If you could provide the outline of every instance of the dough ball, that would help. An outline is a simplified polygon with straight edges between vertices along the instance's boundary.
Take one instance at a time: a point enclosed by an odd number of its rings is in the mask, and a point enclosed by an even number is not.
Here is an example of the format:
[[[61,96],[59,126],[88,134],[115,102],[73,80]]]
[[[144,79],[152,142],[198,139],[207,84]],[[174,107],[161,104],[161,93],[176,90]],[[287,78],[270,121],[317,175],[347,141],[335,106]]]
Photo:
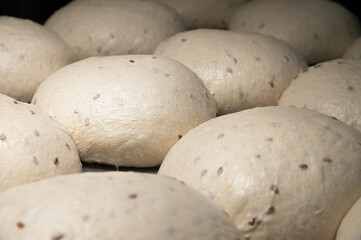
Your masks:
[[[221,114],[225,114],[239,111],[245,109],[260,106],[277,105],[278,100],[282,93],[288,86],[294,76],[304,69],[307,65],[302,55],[297,52],[285,43],[270,37],[258,34],[248,33],[239,33],[222,30],[211,30],[202,29],[179,33],[159,44],[154,53],[154,54],[170,57],[184,64],[196,73],[201,78],[216,100],[218,108]]]
[[[299,108],[273,106],[246,110],[213,119],[191,130],[170,150],[160,168],[159,174],[175,177],[209,197],[215,203],[224,207],[244,236],[252,240],[275,239],[291,239],[295,240],[314,239],[334,239],[341,219],[361,195],[361,134],[342,122],[315,111]]]
[[[0,191],[8,188],[61,174],[67,174],[81,172],[81,164],[78,153],[71,136],[65,128],[56,121],[51,119],[39,110],[36,106],[25,103],[19,102],[7,96],[0,94]],[[3,239],[0,233],[0,239]]]
[[[203,28],[228,28],[229,20],[236,10],[240,6],[248,0],[185,0],[181,1],[177,0],[155,0],[166,5],[175,10],[180,16],[188,29]]]
[[[185,30],[185,27],[177,13],[165,5],[157,3],[153,1],[141,0],[85,0],[81,1],[73,1],[68,4],[57,11],[46,21],[45,26],[54,31],[65,40],[79,59],[95,56],[134,54],[143,54],[152,53],[158,43],[176,33]]]
[[[361,37],[357,38],[346,51],[343,56],[343,58],[353,58],[357,59],[361,58]]]
[[[230,21],[230,30],[241,31],[255,32],[275,37],[286,42],[303,53],[309,64],[312,64],[341,57],[354,40],[358,38],[361,33],[360,24],[356,16],[339,4],[333,1],[313,0],[259,0],[248,2],[236,11]]]
[[[361,223],[361,197],[352,207],[343,219],[339,228],[337,232],[337,235],[336,240],[356,240],[361,239],[361,227],[360,229]]]
[[[0,16],[0,93],[4,94],[25,102],[30,102],[33,95],[39,85],[43,81],[52,73],[58,69],[74,61],[74,56],[70,49],[63,40],[59,38],[56,34],[42,26],[32,21],[13,17],[4,16]]]
[[[188,130],[216,116],[216,104],[210,93],[196,74],[183,65],[171,59],[147,55],[131,55],[125,56],[92,57],[75,63],[61,69],[49,77],[38,89],[33,99],[33,103],[67,127],[73,136],[82,161],[103,163],[117,166],[148,167],[159,165],[172,145],[176,143]]]
[[[312,109],[336,118],[361,131],[361,59],[356,60],[352,59],[338,59],[321,63],[309,68],[302,73],[294,80],[283,94],[279,101],[279,105],[285,106],[290,105]]]
[[[130,172],[110,172],[106,173],[86,173],[61,176],[8,190],[0,193],[0,239],[20,240],[25,239],[79,239],[98,240],[117,239],[138,240],[142,239],[155,240],[194,240],[241,240],[239,232],[225,212],[195,190],[175,180],[168,177]]]

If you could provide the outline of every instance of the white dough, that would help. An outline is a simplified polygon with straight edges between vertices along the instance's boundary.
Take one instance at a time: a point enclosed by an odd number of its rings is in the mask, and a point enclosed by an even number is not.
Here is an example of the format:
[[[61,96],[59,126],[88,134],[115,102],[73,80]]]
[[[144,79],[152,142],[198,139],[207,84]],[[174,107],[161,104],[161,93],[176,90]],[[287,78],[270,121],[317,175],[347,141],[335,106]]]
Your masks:
[[[361,57],[361,37],[359,37],[351,44],[343,55],[342,57],[345,58],[351,58],[360,59]]]
[[[361,239],[361,197],[351,208],[343,219],[340,226],[339,227],[337,233],[336,240],[357,240]]]

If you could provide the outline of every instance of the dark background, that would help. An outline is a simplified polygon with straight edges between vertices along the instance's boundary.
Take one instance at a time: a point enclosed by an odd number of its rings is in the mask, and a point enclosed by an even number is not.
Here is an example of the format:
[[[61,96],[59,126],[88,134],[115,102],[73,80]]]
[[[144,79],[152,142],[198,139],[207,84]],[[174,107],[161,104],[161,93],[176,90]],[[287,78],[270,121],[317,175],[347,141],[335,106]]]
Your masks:
[[[53,14],[53,12],[70,2],[72,0],[0,0],[0,15],[7,15],[22,18],[30,19],[39,23],[43,24],[49,16]],[[361,19],[361,14],[360,7],[357,6],[358,0],[350,1],[334,0],[348,9]],[[300,0],[298,1],[304,1]]]

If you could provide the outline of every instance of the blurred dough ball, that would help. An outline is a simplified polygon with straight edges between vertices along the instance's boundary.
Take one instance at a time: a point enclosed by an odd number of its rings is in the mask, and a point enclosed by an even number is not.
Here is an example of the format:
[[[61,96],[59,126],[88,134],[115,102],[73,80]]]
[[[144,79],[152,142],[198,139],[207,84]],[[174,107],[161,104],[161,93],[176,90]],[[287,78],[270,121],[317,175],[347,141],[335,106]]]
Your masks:
[[[160,55],[172,58],[184,64],[196,73],[201,78],[216,100],[218,108],[221,114],[236,112],[241,110],[258,106],[277,105],[278,100],[282,93],[288,86],[294,76],[308,66],[302,55],[297,52],[288,45],[271,37],[258,34],[248,33],[239,33],[222,30],[200,29],[179,33],[159,44],[153,54]]]
[[[230,29],[237,31],[246,31],[259,33],[273,36],[288,43],[303,53],[309,64],[312,64],[341,57],[346,50],[361,33],[360,24],[356,16],[339,4],[333,1],[315,0],[259,0],[246,3],[236,11],[230,22]]]
[[[0,93],[4,94],[25,102],[30,102],[33,95],[40,83],[48,77],[52,73],[58,69],[72,62],[74,57],[70,49],[61,38],[54,33],[39,24],[29,20],[6,16],[0,16]]]
[[[361,239],[361,197],[352,207],[345,216],[342,221],[338,230],[336,240],[357,240]]]
[[[164,4],[175,10],[180,16],[188,29],[203,28],[221,28],[223,29],[228,28],[229,21],[231,17],[237,9],[239,7],[249,0],[182,0],[184,1],[176,0],[154,0]]]
[[[187,131],[205,121],[216,116],[216,105],[213,98],[198,76],[182,64],[167,58],[148,55],[130,55],[124,56],[92,57],[75,63],[61,69],[49,77],[38,89],[33,99],[33,103],[67,127],[72,134],[82,160],[86,162],[96,162],[119,166],[148,167],[159,165],[172,145],[176,143]]]
[[[165,5],[157,3],[153,1],[141,0],[80,0],[71,2],[57,11],[46,21],[45,26],[54,31],[67,42],[79,60],[93,56],[117,55],[132,54],[141,54],[152,53],[158,43],[178,32],[186,29],[177,13]]]
[[[343,58],[349,58],[360,59],[361,57],[361,37],[357,38],[346,51],[343,56]]]
[[[153,240],[241,240],[239,232],[225,212],[202,195],[191,188],[173,179],[162,176],[129,172],[109,172],[107,173],[86,173],[57,177],[11,189],[0,194],[0,236],[4,239],[20,240],[27,239],[50,239],[54,240],[69,239],[104,240],[117,239],[138,240],[142,239]]]
[[[33,105],[25,103],[19,102],[7,96],[0,94],[0,191],[8,188],[61,174],[67,174],[81,172],[81,164],[78,153],[76,149],[71,136],[65,128],[56,121],[51,119],[37,108]]]
[[[279,105],[292,105],[298,107],[303,107],[318,111],[338,119],[361,131],[361,59],[338,59],[321,63],[309,68],[302,73],[293,81],[280,98]]]
[[[299,108],[273,106],[246,110],[213,119],[191,130],[170,150],[160,168],[159,174],[175,177],[204,194],[226,210],[244,236],[251,240],[280,239],[304,240],[309,239],[334,239],[337,229],[344,215],[361,195],[361,133],[342,122],[315,111]]]

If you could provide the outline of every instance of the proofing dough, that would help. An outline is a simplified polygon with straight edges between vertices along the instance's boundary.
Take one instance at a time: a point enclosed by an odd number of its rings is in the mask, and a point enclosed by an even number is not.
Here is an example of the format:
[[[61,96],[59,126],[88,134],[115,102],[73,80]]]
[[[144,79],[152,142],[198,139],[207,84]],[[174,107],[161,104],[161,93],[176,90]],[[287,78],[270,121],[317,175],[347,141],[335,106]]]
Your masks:
[[[273,38],[259,34],[245,33],[238,33],[221,30],[211,30],[202,29],[179,33],[159,44],[154,53],[160,55],[170,57],[184,64],[196,73],[204,82],[216,100],[220,113],[225,114],[239,111],[245,109],[258,106],[277,105],[280,96],[290,83],[292,78],[307,66],[303,56],[284,43]]]
[[[45,26],[54,31],[67,42],[79,60],[80,59],[96,56],[152,53],[158,43],[176,33],[185,30],[184,25],[175,11],[166,6],[153,1],[141,0],[84,0],[80,1],[73,1],[68,4],[57,11],[46,21]]]
[[[315,239],[331,240],[335,238],[337,229],[342,218],[361,195],[361,133],[342,122],[320,113],[308,109],[276,106],[251,109],[213,119],[191,130],[170,150],[160,168],[159,174],[173,176],[206,195],[217,204],[224,207],[242,233],[254,240],[271,239],[269,240],[290,239],[294,240]]]
[[[303,53],[309,64],[312,64],[341,57],[354,40],[358,38],[361,33],[359,21],[352,13],[334,1],[310,0],[259,0],[248,2],[236,11],[230,21],[230,30],[255,32],[272,36],[286,42]]]
[[[357,59],[361,58],[361,37],[357,38],[346,51],[343,56],[343,58],[353,58]]]
[[[181,17],[188,29],[201,28],[228,28],[229,20],[236,10],[239,7],[248,0],[181,0],[183,1],[175,0],[155,0],[166,5],[177,11],[177,12]]]
[[[339,228],[337,234],[336,240],[357,240],[361,239],[361,197],[352,207],[347,214],[343,219]]]
[[[33,103],[67,127],[73,136],[76,145],[82,160],[88,162],[96,162],[119,166],[147,167],[159,165],[172,145],[176,143],[187,131],[205,121],[216,116],[216,107],[215,102],[211,95],[197,75],[183,65],[171,59],[147,55],[93,57],[75,63],[61,69],[49,77],[38,89],[33,99]]]
[[[68,174],[77,172],[81,172],[81,165],[77,151],[70,135],[67,130],[56,121],[51,119],[40,111],[35,106],[28,104],[19,102],[7,96],[0,94],[0,191],[18,185],[39,180],[61,174]]]
[[[43,80],[56,70],[72,62],[74,57],[69,47],[54,33],[42,26],[32,21],[13,17],[4,16],[0,16],[0,93],[8,95],[21,101],[30,102],[33,95],[37,88]]]
[[[279,105],[290,105],[312,109],[334,117],[344,122],[361,131],[361,59],[354,60],[350,59],[345,60],[340,59],[330,61],[321,63],[309,68],[305,72],[300,74],[290,85],[280,98]]]
[[[143,239],[154,240],[241,240],[238,230],[222,209],[215,206],[208,199],[189,187],[173,179],[161,176],[128,172],[112,172],[110,173],[84,173],[58,177],[19,187],[0,193],[0,238],[13,240],[38,239],[68,240],[72,239],[85,240],[103,240],[116,239],[139,240]]]

